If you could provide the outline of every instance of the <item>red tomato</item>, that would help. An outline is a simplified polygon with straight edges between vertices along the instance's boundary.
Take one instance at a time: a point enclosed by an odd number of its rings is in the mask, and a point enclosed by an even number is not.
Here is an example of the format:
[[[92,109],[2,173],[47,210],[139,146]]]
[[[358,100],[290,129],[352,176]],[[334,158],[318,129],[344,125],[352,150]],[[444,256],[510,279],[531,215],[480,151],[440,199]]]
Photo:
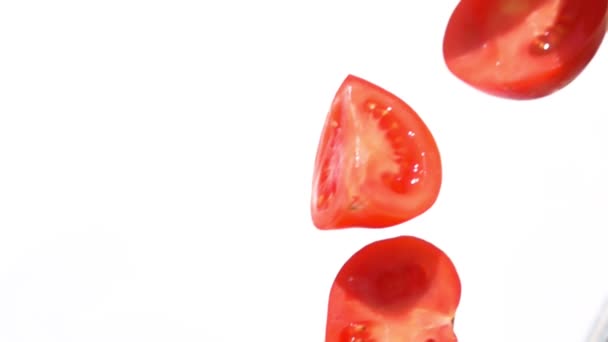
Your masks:
[[[460,301],[461,287],[459,276],[453,264],[446,254],[435,246],[421,239],[409,236],[401,236],[394,238],[374,242],[361,249],[348,260],[339,272],[334,282],[330,293],[326,331],[326,342],[457,342],[453,327],[455,314]]]
[[[461,0],[450,18],[444,37],[443,52],[447,66],[452,73],[466,83],[484,92],[502,97],[516,99],[531,99],[546,96],[564,87],[574,80],[588,64],[598,50],[606,31],[606,13],[608,9],[608,0]]]
[[[440,155],[434,139],[426,125],[412,108],[393,94],[363,79],[349,75],[336,93],[324,126],[315,161],[311,207],[313,222],[318,229],[337,229],[354,227],[373,228],[383,228],[396,225],[416,217],[432,206],[438,196],[442,178]]]

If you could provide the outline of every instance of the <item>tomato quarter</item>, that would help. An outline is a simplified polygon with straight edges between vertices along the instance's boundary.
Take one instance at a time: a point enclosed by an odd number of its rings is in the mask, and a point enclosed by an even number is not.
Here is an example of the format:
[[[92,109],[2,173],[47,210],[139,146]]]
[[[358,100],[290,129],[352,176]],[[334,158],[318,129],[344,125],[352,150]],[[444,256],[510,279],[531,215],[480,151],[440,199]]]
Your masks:
[[[317,152],[314,169],[311,208],[313,222],[318,229],[335,229],[355,227],[372,228],[383,228],[400,224],[417,216],[430,208],[438,196],[442,178],[440,155],[434,139],[426,125],[412,108],[393,94],[363,79],[351,75],[346,78],[336,94],[325,122]]]
[[[326,332],[326,342],[457,342],[453,328],[454,318],[461,296],[461,283],[454,265],[445,253],[427,241],[412,236],[401,236],[371,243],[357,252],[347,261],[339,272],[330,291]]]
[[[446,29],[443,45],[444,58],[448,68],[458,78],[481,91],[501,97],[516,99],[531,99],[546,96],[564,87],[573,81],[589,63],[596,53],[606,32],[606,14],[608,7],[608,0],[461,0],[453,12]]]

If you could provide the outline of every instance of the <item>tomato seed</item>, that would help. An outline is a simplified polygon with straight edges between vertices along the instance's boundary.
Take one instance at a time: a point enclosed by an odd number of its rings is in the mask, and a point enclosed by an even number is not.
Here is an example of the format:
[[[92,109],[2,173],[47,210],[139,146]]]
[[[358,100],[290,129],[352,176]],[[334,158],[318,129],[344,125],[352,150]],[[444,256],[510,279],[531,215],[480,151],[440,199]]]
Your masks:
[[[348,326],[344,327],[340,335],[340,342],[374,342],[377,340],[372,339],[371,332],[369,332],[365,323],[360,323],[352,322]]]
[[[325,200],[325,196],[322,194],[318,196],[317,201],[317,205],[320,206]]]
[[[351,325],[357,333],[358,332],[362,332],[366,329],[365,325],[357,323],[351,323]]]
[[[410,166],[412,162],[411,158],[407,158],[409,157],[405,155],[398,155],[392,160],[399,166],[400,170],[404,170],[408,168]]]

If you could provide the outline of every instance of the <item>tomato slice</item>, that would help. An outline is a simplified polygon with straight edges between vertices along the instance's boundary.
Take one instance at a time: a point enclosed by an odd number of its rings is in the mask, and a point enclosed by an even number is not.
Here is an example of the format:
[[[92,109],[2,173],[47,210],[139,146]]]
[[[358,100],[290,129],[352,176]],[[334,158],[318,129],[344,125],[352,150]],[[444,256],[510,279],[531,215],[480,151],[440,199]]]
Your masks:
[[[313,222],[317,228],[326,230],[357,227],[368,228],[384,228],[402,223],[419,215],[431,207],[438,197],[442,176],[440,156],[436,143],[428,128],[412,108],[393,94],[361,78],[349,74],[336,94],[325,122],[317,152],[314,169],[311,208]]]
[[[461,293],[461,283],[455,267],[447,255],[433,244],[419,238],[408,236],[401,236],[373,242],[355,253],[344,265],[337,275],[330,292],[326,330],[326,342],[456,342],[453,324]]]
[[[443,46],[444,59],[449,70],[462,81],[486,93],[506,98],[519,99],[532,99],[546,96],[564,87],[573,81],[589,63],[596,53],[606,32],[606,15],[608,8],[608,0],[462,0],[457,6],[450,19],[445,32]]]

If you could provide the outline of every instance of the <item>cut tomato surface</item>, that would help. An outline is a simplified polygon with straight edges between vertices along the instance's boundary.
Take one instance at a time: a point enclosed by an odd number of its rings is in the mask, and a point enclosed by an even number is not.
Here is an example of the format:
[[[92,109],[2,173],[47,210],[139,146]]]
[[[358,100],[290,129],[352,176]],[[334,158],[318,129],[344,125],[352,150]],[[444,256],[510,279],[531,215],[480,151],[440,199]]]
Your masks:
[[[429,209],[438,197],[442,178],[440,155],[433,136],[425,124],[412,108],[396,96],[380,87],[358,77],[350,75],[344,81],[335,96],[322,131],[315,162],[311,206],[313,222],[318,229],[336,229],[356,227],[369,228],[383,228],[400,224],[417,216]]]
[[[573,81],[589,63],[596,53],[606,32],[606,15],[608,8],[608,0],[461,0],[455,9],[446,28],[443,45],[444,58],[447,66],[454,75],[466,83],[484,92],[501,97],[516,99],[533,99],[548,95],[564,87]]]
[[[401,236],[371,243],[354,254],[344,265],[337,275],[330,292],[326,330],[326,342],[457,342],[453,324],[461,293],[461,283],[454,265],[447,255],[433,244],[419,238],[408,236]]]

